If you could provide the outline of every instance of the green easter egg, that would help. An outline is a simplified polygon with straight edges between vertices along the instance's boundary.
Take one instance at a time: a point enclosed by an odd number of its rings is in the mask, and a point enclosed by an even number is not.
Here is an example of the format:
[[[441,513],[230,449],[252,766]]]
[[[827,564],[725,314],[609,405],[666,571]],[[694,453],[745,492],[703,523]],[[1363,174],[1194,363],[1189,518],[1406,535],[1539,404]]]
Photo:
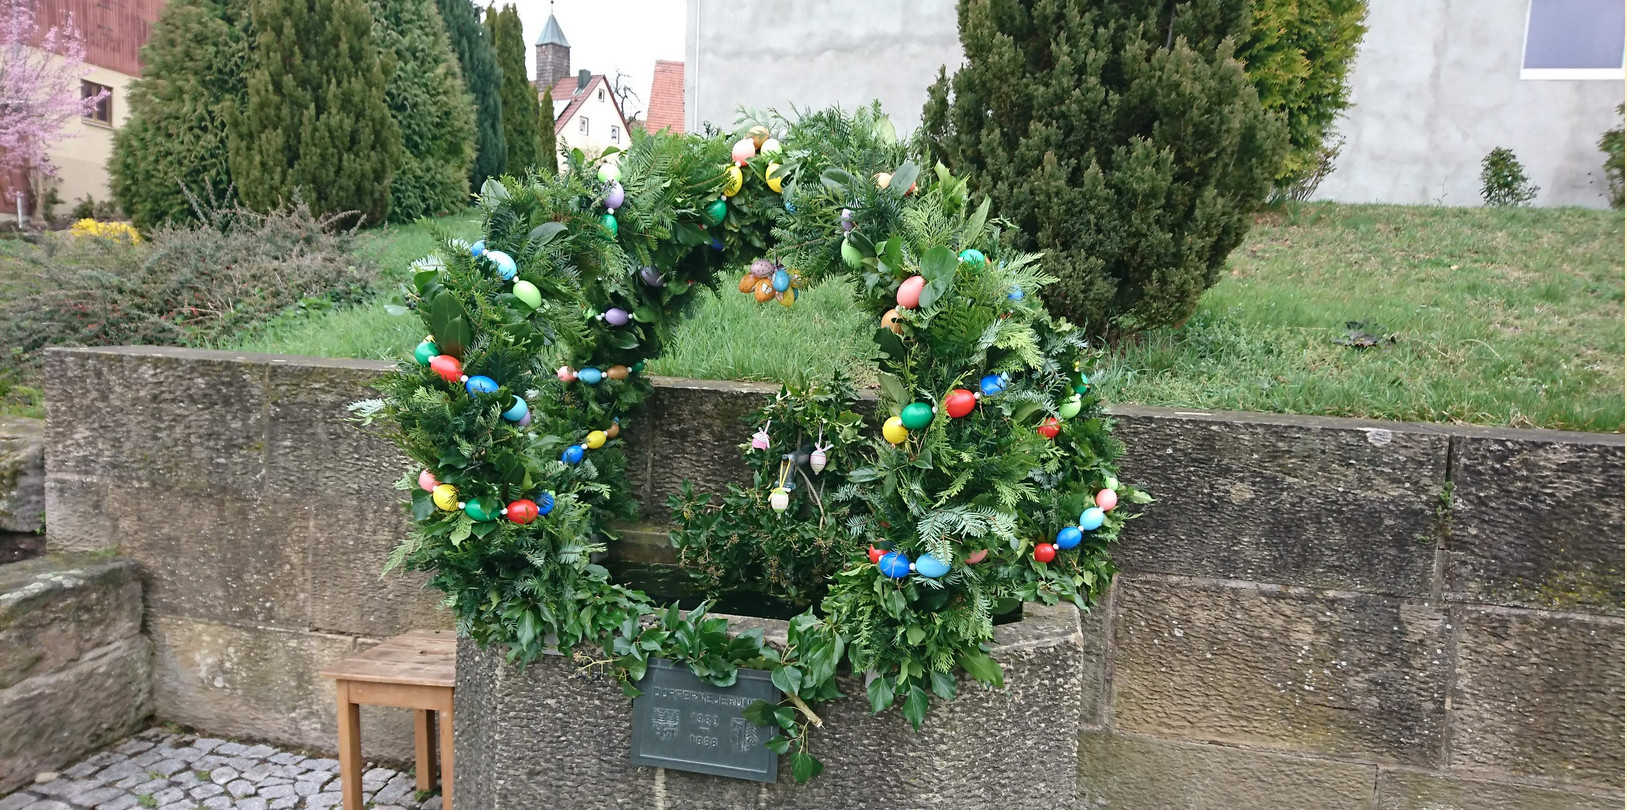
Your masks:
[[[414,354],[416,361],[421,365],[427,366],[432,358],[440,354],[438,347],[433,341],[425,340],[419,344],[415,349]]]
[[[933,420],[934,414],[931,406],[921,402],[915,402],[905,407],[900,414],[900,418],[904,427],[909,430],[919,430],[927,427]]]
[[[863,257],[861,252],[847,240],[843,240],[841,248],[841,253],[844,263],[850,268],[856,269],[860,267],[862,262]]]
[[[1076,394],[1064,402],[1059,408],[1059,415],[1064,419],[1070,419],[1078,415],[1082,407],[1082,402],[1080,396]]]
[[[478,499],[473,499],[466,502],[464,511],[468,517],[477,522],[487,522],[493,520],[494,516],[489,514]]]
[[[614,238],[619,232],[619,225],[615,217],[611,214],[607,213],[600,217],[601,224]]]
[[[540,290],[532,283],[523,279],[515,282],[512,292],[514,296],[532,310],[539,308],[542,301]]]
[[[723,221],[727,212],[727,205],[725,201],[721,199],[717,199],[707,204],[703,210],[703,217],[707,225],[717,225]]]

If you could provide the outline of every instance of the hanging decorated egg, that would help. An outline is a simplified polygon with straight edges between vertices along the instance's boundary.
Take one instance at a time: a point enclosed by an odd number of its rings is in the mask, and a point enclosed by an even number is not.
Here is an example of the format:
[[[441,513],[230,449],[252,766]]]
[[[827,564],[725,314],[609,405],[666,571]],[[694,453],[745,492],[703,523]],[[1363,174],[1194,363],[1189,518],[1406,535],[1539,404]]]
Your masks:
[[[430,369],[444,380],[450,383],[457,383],[462,381],[462,371],[461,364],[457,358],[444,354],[431,358],[429,365]]]
[[[569,383],[577,380],[577,372],[568,366],[561,366],[556,372],[556,376],[563,382]]]
[[[627,366],[618,364],[612,366],[606,370],[605,375],[608,379],[619,381],[627,379],[629,375],[629,370]]]
[[[770,446],[771,441],[765,425],[757,430],[753,435],[751,441],[751,448],[754,450],[767,450]]]
[[[892,174],[887,172],[880,172],[873,176],[877,188],[884,190],[889,187],[892,178]]]
[[[900,417],[902,425],[908,430],[921,430],[929,426],[933,420],[934,414],[932,406],[922,402],[915,402],[905,406],[902,410]]]
[[[1079,394],[1087,393],[1090,382],[1088,376],[1082,372],[1076,372],[1074,391]]]
[[[504,252],[495,250],[486,252],[485,258],[496,266],[500,277],[505,280],[513,279],[518,269],[514,259]]]
[[[495,519],[496,516],[489,513],[478,499],[467,501],[464,508],[464,513],[477,522],[487,522]]]
[[[588,449],[598,449],[604,446],[607,440],[606,432],[599,430],[589,431],[585,438],[584,443]]]
[[[764,143],[771,138],[771,134],[767,127],[762,125],[755,125],[748,130],[747,136],[752,141],[754,148],[760,149]]]
[[[1075,394],[1059,406],[1059,414],[1062,419],[1070,419],[1078,415],[1082,407],[1082,401],[1079,395]]]
[[[845,208],[841,210],[840,219],[841,226],[844,232],[851,232],[855,225],[852,218],[853,212],[849,209]]]
[[[465,387],[470,394],[482,394],[495,392],[498,387],[497,383],[489,377],[482,375],[471,376],[465,383]]]
[[[573,465],[579,463],[583,460],[585,453],[584,447],[580,445],[572,445],[564,450],[561,455],[561,461]]]
[[[607,438],[614,439],[618,436],[620,431],[619,420],[612,420],[611,424],[605,431]]]
[[[517,524],[528,524],[534,521],[539,515],[539,509],[536,503],[527,499],[519,499],[508,504],[504,512],[505,517],[510,521]]]
[[[900,336],[903,332],[903,328],[899,319],[900,315],[897,309],[893,308],[888,310],[882,317],[881,322],[881,326]]]
[[[758,280],[754,292],[754,296],[757,302],[762,303],[766,302],[775,296],[775,294],[771,280]]]
[[[713,249],[719,251],[724,250],[726,246],[719,236],[713,235],[708,245]]]
[[[776,295],[782,307],[790,308],[795,303],[798,294],[796,289],[789,289]]]
[[[577,378],[584,383],[591,385],[596,385],[603,379],[603,373],[599,369],[592,367],[587,367],[577,371]]]
[[[965,389],[955,389],[948,394],[945,399],[945,410],[951,418],[960,418],[970,414],[975,407],[977,398],[973,392]]]
[[[517,427],[522,428],[528,427],[532,422],[532,414],[528,412],[520,418],[516,423]]]
[[[965,559],[965,563],[969,565],[975,565],[985,560],[989,553],[988,549],[979,549],[971,554]]]
[[[777,162],[770,162],[766,168],[764,174],[764,178],[766,183],[770,189],[777,193],[782,193],[784,177],[778,172],[782,165]]]
[[[906,556],[898,552],[887,552],[877,563],[878,567],[885,576],[896,579],[906,577],[910,571],[910,561]]]
[[[1060,421],[1054,417],[1046,417],[1037,428],[1037,433],[1047,439],[1054,439],[1060,432]]]
[[[647,286],[658,288],[664,287],[666,282],[664,276],[652,266],[645,266],[640,272],[640,278]]]
[[[1112,511],[1118,505],[1119,501],[1117,493],[1110,489],[1104,489],[1097,492],[1095,498],[1096,505],[1104,512]]]
[[[703,220],[709,225],[717,225],[723,221],[727,213],[727,204],[725,200],[721,199],[710,201],[703,209]]]
[[[851,269],[857,269],[862,265],[863,255],[860,250],[848,240],[844,239],[841,246],[841,254],[843,262]]]
[[[925,279],[918,275],[909,278],[902,282],[896,294],[896,299],[900,308],[907,309],[913,309],[918,306],[922,291],[925,285]]]
[[[738,287],[739,291],[743,293],[752,293],[760,279],[757,278],[749,272],[742,277]]]
[[[602,163],[597,170],[597,177],[600,182],[609,183],[619,181],[621,174],[618,166],[613,163]]]
[[[418,478],[418,485],[425,491],[432,492],[441,484],[429,470],[423,469]]]
[[[600,224],[612,237],[616,237],[619,233],[619,224],[613,214],[607,213],[600,216]]]
[[[872,545],[868,547],[867,555],[871,564],[877,564],[888,552]]]
[[[963,250],[958,256],[959,263],[966,263],[978,265],[982,265],[987,263],[986,258],[982,252],[974,248],[970,248]]]
[[[1013,301],[1020,301],[1024,299],[1025,295],[1021,287],[1016,285],[1014,285],[1008,294],[1007,299]]]
[[[1048,563],[1054,560],[1056,556],[1056,548],[1052,544],[1046,543],[1040,543],[1035,548],[1033,554],[1036,561],[1043,563]]]
[[[827,449],[816,445],[809,457],[809,464],[810,468],[816,475],[822,472],[828,464],[828,458]]]
[[[791,279],[790,274],[786,271],[782,269],[775,271],[772,276],[772,286],[778,292],[784,292],[790,288],[791,284]]]
[[[988,374],[981,378],[979,384],[980,390],[984,396],[993,396],[1003,392],[1006,388],[1007,382],[1004,375]]]
[[[738,193],[741,189],[743,185],[743,173],[740,167],[735,165],[730,165],[725,172],[725,181],[722,190],[724,196],[731,197]]]
[[[732,146],[731,157],[737,166],[743,166],[748,160],[756,155],[757,151],[756,144],[749,138],[743,138]]]
[[[789,196],[784,197],[783,206],[788,213],[794,214],[796,213],[796,209],[792,201]]]
[[[421,365],[428,366],[433,358],[440,354],[438,346],[432,340],[426,339],[418,344],[414,351],[415,360]]]
[[[778,513],[782,513],[787,510],[789,503],[789,491],[783,487],[777,487],[771,491],[769,500],[771,508]]]
[[[621,207],[625,201],[625,191],[619,182],[611,182],[604,198],[604,204],[606,208],[613,211]]]
[[[555,500],[553,494],[544,492],[539,494],[535,500],[537,511],[539,516],[545,516],[551,513],[555,505]]]
[[[479,258],[486,250],[484,240],[474,242],[470,247],[470,253],[472,257]]]
[[[603,320],[610,325],[618,327],[626,325],[629,320],[629,313],[624,309],[617,307],[612,307],[602,315]]]
[[[768,157],[772,157],[781,155],[783,150],[781,143],[773,137],[769,137],[758,144],[759,153]]]
[[[884,423],[882,430],[884,439],[890,443],[896,445],[905,441],[908,437],[908,432],[899,417],[895,416],[887,419]]]
[[[515,282],[512,292],[516,299],[532,310],[539,308],[542,302],[540,290],[532,283],[523,279]]]
[[[458,491],[453,485],[443,483],[436,486],[431,493],[432,500],[436,507],[443,511],[452,511],[458,508]]]
[[[915,572],[924,577],[935,579],[947,574],[951,568],[949,564],[939,560],[931,554],[924,554],[915,561]]]
[[[1082,533],[1079,528],[1068,526],[1058,531],[1054,544],[1057,548],[1065,550],[1074,548],[1082,541]]]
[[[761,279],[770,278],[776,270],[775,264],[767,259],[760,258],[752,261],[749,267],[750,275],[757,279]]]
[[[503,419],[514,422],[518,422],[525,418],[529,413],[529,409],[527,404],[523,398],[515,396],[513,400],[513,404],[506,410],[501,415]]]
[[[1106,517],[1103,508],[1093,506],[1086,509],[1082,512],[1079,521],[1080,529],[1086,531],[1092,531],[1102,526]]]

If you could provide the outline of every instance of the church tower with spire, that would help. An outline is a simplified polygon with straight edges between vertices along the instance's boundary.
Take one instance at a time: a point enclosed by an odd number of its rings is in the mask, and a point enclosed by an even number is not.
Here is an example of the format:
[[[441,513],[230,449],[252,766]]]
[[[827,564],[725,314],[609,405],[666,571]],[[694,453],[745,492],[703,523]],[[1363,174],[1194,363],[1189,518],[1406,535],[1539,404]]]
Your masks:
[[[536,66],[535,85],[539,93],[543,90],[554,86],[560,79],[570,75],[570,45],[552,11],[552,3],[550,3],[550,15],[535,44]]]

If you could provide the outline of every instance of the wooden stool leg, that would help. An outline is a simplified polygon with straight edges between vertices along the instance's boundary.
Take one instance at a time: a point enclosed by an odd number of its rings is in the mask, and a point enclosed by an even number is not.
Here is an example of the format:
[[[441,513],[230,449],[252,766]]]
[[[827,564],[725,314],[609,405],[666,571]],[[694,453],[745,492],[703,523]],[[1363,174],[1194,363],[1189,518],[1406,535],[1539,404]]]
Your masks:
[[[432,720],[434,714],[431,710],[416,709],[415,714],[415,749],[416,789],[420,791],[428,791],[434,788],[436,780],[436,740]]]
[[[454,719],[452,701],[453,690],[447,688],[444,692],[443,709],[437,713],[437,723],[439,727],[440,743],[442,810],[452,810],[454,782],[454,756],[453,735]]]
[[[350,700],[349,681],[336,680],[338,712],[338,731],[341,787],[344,810],[362,810],[360,729],[359,706]]]

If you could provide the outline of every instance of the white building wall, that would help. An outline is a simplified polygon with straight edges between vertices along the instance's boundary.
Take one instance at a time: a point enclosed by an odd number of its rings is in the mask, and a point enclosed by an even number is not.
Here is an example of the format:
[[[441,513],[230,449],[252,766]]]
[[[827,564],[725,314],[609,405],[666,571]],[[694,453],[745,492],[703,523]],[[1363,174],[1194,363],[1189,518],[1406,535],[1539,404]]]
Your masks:
[[[572,114],[570,120],[559,123],[556,127],[557,136],[565,142],[565,150],[578,147],[589,156],[597,155],[611,145],[624,150],[630,142],[627,126],[614,101],[614,95],[603,82],[596,82],[588,91],[591,95]],[[588,132],[584,134],[582,128],[582,120],[588,121]],[[556,99],[556,106],[566,100]],[[598,98],[602,91],[604,99]],[[614,139],[611,128],[615,128]]]

